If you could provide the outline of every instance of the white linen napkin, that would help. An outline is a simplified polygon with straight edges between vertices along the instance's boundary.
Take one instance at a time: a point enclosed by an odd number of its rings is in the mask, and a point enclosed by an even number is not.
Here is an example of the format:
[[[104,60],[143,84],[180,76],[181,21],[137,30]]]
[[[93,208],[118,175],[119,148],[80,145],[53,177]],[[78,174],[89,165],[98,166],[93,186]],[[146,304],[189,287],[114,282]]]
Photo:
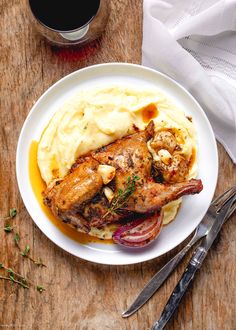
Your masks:
[[[197,100],[203,108],[211,123],[217,139],[224,146],[234,163],[236,163],[236,31],[236,0],[143,0],[143,33],[142,56],[142,65],[156,69],[170,76],[184,86]]]

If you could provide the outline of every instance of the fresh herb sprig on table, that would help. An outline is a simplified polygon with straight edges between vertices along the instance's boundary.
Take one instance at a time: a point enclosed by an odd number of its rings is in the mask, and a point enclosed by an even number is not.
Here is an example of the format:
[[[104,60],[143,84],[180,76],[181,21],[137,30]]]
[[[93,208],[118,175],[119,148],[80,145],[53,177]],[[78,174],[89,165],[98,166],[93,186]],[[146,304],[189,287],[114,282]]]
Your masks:
[[[7,274],[4,276],[0,276],[0,279],[8,281],[10,281],[26,289],[30,289],[30,285],[34,286],[38,292],[42,293],[45,289],[44,287],[40,285],[36,285],[30,280],[24,276],[16,272],[11,268],[9,268],[0,263],[0,270],[3,269]]]
[[[128,199],[136,189],[136,180],[137,182],[140,178],[138,176],[134,175],[132,178],[130,177],[127,178],[126,185],[124,189],[119,189],[117,193],[114,197],[109,208],[105,215],[103,215],[103,218],[107,216],[109,214],[116,214],[117,210],[123,206]]]
[[[9,211],[9,215],[3,218],[0,219],[6,221],[13,219],[17,214],[17,212],[16,208],[10,208]],[[13,228],[9,223],[6,223],[4,229],[5,232],[8,233],[12,232]]]
[[[23,251],[19,245],[20,237],[18,233],[14,231],[14,227],[9,223],[9,220],[13,219],[17,214],[17,212],[16,208],[10,208],[9,212],[9,216],[7,216],[1,219],[6,221],[8,221],[7,222],[4,227],[4,231],[9,234],[9,233],[13,233],[14,235],[14,241],[16,245],[20,251],[20,255],[23,257],[27,258],[32,262],[38,266],[45,267],[47,266],[42,262],[41,258],[40,258],[36,260],[34,259],[29,255],[30,249],[29,245],[26,245]]]
[[[15,244],[19,250],[21,256],[27,258],[32,262],[38,266],[45,267],[47,266],[42,262],[41,258],[40,258],[37,260],[34,259],[29,255],[30,249],[29,245],[26,245],[24,249],[25,250],[22,250],[19,244],[20,240],[20,237],[18,233],[16,232],[14,236],[14,240]]]
[[[15,244],[20,251],[20,255],[25,258],[27,258],[31,261],[38,266],[45,267],[47,266],[42,262],[41,258],[37,259],[39,260],[35,260],[29,255],[30,249],[28,243],[25,247],[23,251],[19,245],[20,239],[20,237],[18,233],[14,231],[13,225],[8,222],[12,219],[17,215],[17,211],[14,207],[9,210],[9,216],[0,219],[1,220],[7,221],[4,226],[4,230],[7,234],[11,233],[14,234],[14,240]],[[46,289],[41,285],[36,285],[24,276],[15,272],[12,268],[9,268],[3,265],[3,263],[0,263],[0,270],[5,270],[6,274],[4,276],[0,275],[0,279],[8,281],[10,281],[15,284],[19,285],[24,288],[29,289],[30,285],[34,286],[38,292],[42,293]]]
[[[17,215],[17,211],[16,208],[10,208],[9,211],[9,215],[3,218],[0,219],[2,220],[8,220],[12,219]]]

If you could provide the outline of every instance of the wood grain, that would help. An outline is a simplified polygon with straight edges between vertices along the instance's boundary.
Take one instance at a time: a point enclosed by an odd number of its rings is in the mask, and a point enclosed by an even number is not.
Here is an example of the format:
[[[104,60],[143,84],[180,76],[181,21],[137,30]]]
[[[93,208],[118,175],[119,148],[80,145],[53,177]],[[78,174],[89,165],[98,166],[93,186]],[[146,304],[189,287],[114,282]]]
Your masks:
[[[45,285],[48,289],[41,295],[32,289],[25,290],[0,280],[0,328],[17,329],[47,329],[116,330],[120,329],[143,330],[149,329],[158,317],[168,297],[184,270],[188,256],[159,291],[139,312],[128,319],[121,319],[121,312],[129,305],[140,289],[162,265],[181,248],[180,246],[158,259],[135,265],[121,267],[96,265],[71,256],[56,246],[36,227],[25,209],[17,187],[15,171],[15,155],[18,138],[24,121],[31,107],[41,94],[58,79],[75,70],[93,64],[114,61],[140,63],[141,57],[142,25],[142,2],[138,0],[112,0],[109,20],[106,31],[90,52],[85,52],[79,60],[76,56],[70,59],[59,51],[52,48],[35,31],[29,21],[26,0],[1,0],[0,6],[1,50],[0,76],[1,81],[0,132],[0,193],[1,216],[7,215],[9,207],[15,206],[21,213],[14,221],[15,225],[21,236],[21,241],[30,244],[33,255],[43,257],[48,268],[39,269],[27,260],[22,258],[14,245],[12,235],[6,235],[3,230],[3,220],[0,224],[0,234],[1,262],[34,279],[35,282]],[[236,291],[235,241],[236,217],[234,216],[224,227],[218,241],[211,250],[195,280],[167,329],[196,330],[227,330],[236,328],[235,313]],[[222,147],[218,144],[220,163],[219,178],[216,195],[236,183],[236,174],[235,167]]]

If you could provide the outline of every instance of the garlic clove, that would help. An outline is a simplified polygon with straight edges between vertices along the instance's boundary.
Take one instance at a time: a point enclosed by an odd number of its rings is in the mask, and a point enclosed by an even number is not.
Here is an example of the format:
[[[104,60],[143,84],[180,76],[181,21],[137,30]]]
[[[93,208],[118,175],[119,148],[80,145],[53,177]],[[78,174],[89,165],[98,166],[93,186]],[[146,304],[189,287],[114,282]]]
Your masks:
[[[162,149],[158,151],[158,155],[160,158],[160,159],[164,164],[169,165],[171,161],[172,156],[171,155],[166,149]]]
[[[111,188],[107,187],[104,187],[103,191],[105,195],[109,202],[110,203],[114,197],[114,193]]]
[[[98,172],[101,176],[104,184],[106,185],[107,184],[114,178],[116,173],[116,169],[112,166],[108,165],[99,165],[98,168]]]

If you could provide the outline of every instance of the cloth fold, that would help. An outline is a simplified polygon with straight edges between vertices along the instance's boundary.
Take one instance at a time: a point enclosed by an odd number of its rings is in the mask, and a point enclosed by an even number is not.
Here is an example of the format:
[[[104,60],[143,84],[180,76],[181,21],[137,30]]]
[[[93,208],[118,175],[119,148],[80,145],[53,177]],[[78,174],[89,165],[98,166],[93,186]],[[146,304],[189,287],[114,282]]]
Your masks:
[[[142,65],[156,69],[170,76],[184,86],[196,99],[201,105],[211,123],[217,140],[222,143],[232,160],[236,164],[236,31],[236,0],[143,0],[143,32],[142,55]]]

